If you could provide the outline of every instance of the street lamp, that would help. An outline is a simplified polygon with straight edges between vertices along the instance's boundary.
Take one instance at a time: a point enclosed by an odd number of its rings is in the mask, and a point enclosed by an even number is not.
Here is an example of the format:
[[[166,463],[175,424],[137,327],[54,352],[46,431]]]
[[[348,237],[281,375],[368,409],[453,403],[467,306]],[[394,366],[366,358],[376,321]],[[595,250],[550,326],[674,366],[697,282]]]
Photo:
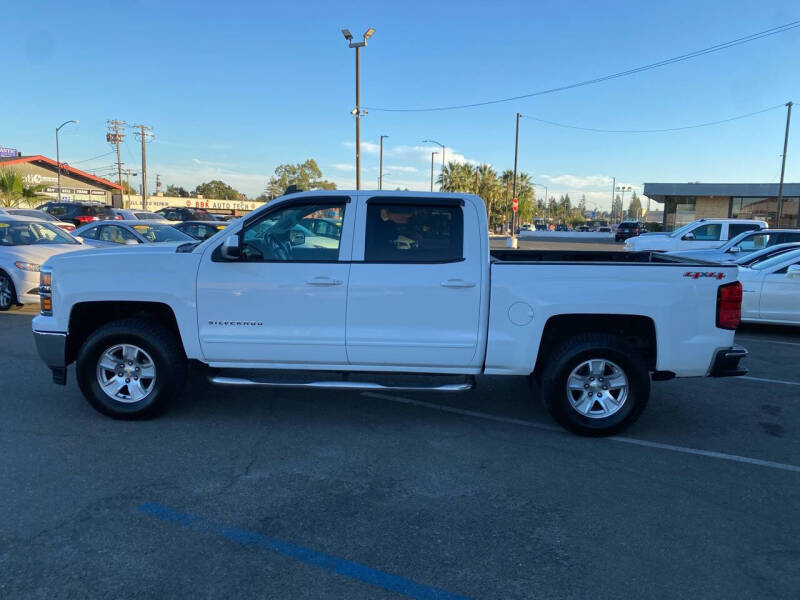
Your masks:
[[[433,192],[433,187],[434,167],[434,156],[440,153],[437,151],[435,152],[431,152],[431,160],[430,181],[430,191]]]
[[[73,123],[78,124],[79,120],[68,120],[63,123],[55,129],[56,135],[57,157],[57,182],[58,201],[61,202],[61,186],[60,182],[61,166],[60,159],[59,140],[58,135],[61,128],[68,124]]]
[[[380,135],[380,164],[379,171],[380,169],[379,182],[379,190],[382,190],[383,170],[383,142],[384,138],[388,138],[388,135]]]
[[[433,140],[423,140],[422,143],[431,143],[439,145],[442,149],[442,189],[444,185],[444,172],[446,156],[445,157],[446,150],[445,145],[437,141]]]
[[[626,186],[617,186],[616,189],[617,192],[621,192],[621,198],[620,213],[619,218],[621,223],[624,212],[624,193],[627,191],[631,191],[634,189],[630,186]]]
[[[360,191],[360,117],[362,113],[360,105],[360,48],[367,46],[367,40],[374,34],[375,29],[371,27],[363,34],[363,42],[354,42],[351,32],[347,29],[342,29],[342,34],[348,42],[350,48],[355,48],[355,92],[356,102],[355,107],[350,113],[355,116],[356,126],[356,189]]]

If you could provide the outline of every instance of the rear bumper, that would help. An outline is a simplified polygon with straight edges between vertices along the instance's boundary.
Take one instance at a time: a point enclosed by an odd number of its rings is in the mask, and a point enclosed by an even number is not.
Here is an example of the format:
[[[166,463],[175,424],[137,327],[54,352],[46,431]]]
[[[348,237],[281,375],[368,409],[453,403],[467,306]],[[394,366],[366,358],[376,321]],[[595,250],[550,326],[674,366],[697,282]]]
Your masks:
[[[748,351],[744,347],[738,346],[731,346],[733,347],[723,348],[717,351],[711,365],[709,372],[709,376],[714,377],[720,377],[739,376],[747,374],[748,370],[740,365],[740,361],[748,355]]]
[[[43,361],[53,372],[53,378],[54,382],[62,385],[66,384],[66,353],[67,333],[33,331],[38,354]]]

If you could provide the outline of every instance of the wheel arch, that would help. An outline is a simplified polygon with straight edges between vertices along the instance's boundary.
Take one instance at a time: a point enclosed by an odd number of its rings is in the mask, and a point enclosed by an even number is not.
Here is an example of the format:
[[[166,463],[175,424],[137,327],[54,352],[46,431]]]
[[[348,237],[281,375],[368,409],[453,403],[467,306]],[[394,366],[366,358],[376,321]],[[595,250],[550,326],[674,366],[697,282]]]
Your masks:
[[[76,359],[81,347],[91,333],[106,324],[115,321],[126,318],[142,318],[159,323],[174,334],[186,353],[186,350],[174,310],[168,304],[148,301],[88,301],[75,304],[70,311],[68,330],[69,334],[67,342],[66,355],[67,364],[71,363]]]

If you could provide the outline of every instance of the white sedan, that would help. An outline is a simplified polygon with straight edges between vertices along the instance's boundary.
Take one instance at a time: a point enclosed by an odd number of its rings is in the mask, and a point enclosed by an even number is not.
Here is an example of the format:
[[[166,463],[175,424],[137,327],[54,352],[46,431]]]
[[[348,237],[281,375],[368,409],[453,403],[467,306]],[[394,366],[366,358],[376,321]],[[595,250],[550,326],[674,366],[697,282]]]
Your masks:
[[[741,321],[745,322],[800,325],[800,250],[792,250],[755,263],[748,267],[739,267],[739,279],[743,286],[742,315]]]
[[[86,248],[79,241],[58,227],[39,219],[23,218],[7,215],[0,215],[0,311],[7,311],[15,304],[25,304],[38,303],[39,271],[40,265],[53,255]]]

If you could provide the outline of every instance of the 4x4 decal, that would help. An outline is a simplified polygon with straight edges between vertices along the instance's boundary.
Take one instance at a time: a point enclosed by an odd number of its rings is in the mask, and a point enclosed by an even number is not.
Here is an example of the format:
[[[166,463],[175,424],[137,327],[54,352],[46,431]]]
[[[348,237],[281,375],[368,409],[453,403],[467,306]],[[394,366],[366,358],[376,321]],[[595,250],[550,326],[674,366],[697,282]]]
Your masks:
[[[694,279],[698,279],[704,277],[714,278],[718,280],[725,278],[726,274],[723,272],[700,272],[690,271],[685,273],[684,272],[684,277],[690,277]]]

